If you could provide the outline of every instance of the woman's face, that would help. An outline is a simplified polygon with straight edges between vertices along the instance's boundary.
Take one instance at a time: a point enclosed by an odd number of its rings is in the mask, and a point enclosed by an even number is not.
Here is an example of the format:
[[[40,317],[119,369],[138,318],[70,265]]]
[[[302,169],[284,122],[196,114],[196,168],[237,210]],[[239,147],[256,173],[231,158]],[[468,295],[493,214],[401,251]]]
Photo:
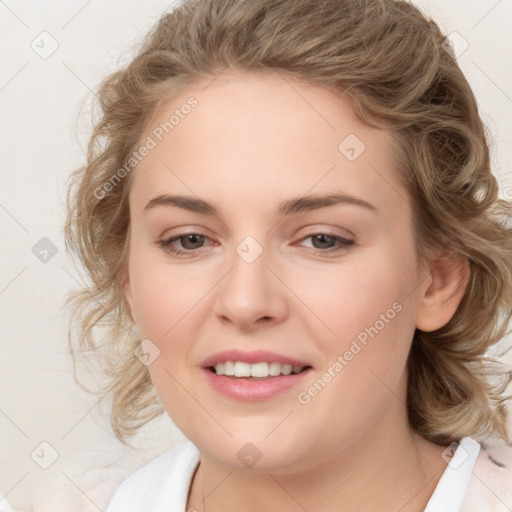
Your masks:
[[[148,355],[149,370],[159,396],[172,420],[206,455],[220,463],[240,468],[245,466],[283,472],[315,466],[366,436],[394,435],[405,424],[406,361],[416,323],[420,297],[425,290],[414,249],[410,200],[399,180],[393,156],[394,141],[388,132],[369,128],[357,120],[345,100],[324,89],[276,75],[222,73],[217,79],[190,87],[163,107],[142,141],[148,148],[134,173],[130,198],[131,226],[127,296]]]

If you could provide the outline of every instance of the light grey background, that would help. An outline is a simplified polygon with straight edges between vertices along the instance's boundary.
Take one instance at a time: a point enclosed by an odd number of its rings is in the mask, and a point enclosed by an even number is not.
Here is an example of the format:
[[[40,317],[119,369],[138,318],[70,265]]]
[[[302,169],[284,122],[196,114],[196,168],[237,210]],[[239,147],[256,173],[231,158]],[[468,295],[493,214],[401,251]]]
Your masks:
[[[65,181],[71,170],[83,163],[83,152],[91,126],[87,111],[92,92],[102,77],[129,60],[134,45],[172,2],[157,0],[146,1],[52,0],[42,1],[0,0],[0,103],[1,121],[0,134],[1,162],[0,209],[1,237],[0,288],[1,327],[0,362],[0,494],[19,510],[36,511],[104,510],[112,492],[122,478],[146,461],[185,439],[165,416],[141,431],[134,442],[142,448],[131,452],[115,440],[108,423],[107,408],[74,384],[70,357],[67,353],[67,314],[64,301],[66,291],[77,285],[77,271],[65,253],[62,235]],[[432,16],[446,33],[458,32],[454,37],[470,45],[458,59],[476,94],[484,118],[493,139],[493,166],[504,196],[512,200],[512,69],[510,63],[512,4],[511,0],[422,0],[415,3]],[[54,256],[35,246],[45,236],[58,250]],[[47,469],[39,467],[52,461],[55,449],[59,458]],[[81,120],[76,119],[82,101],[86,101]],[[0,510],[7,510],[6,500],[2,500]],[[59,45],[50,56],[52,45]]]

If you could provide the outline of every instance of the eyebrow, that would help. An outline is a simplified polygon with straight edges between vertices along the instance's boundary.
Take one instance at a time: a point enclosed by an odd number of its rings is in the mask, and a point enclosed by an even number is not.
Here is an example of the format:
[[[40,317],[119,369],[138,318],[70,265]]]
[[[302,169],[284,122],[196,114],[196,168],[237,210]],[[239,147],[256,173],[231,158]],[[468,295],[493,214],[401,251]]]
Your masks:
[[[376,212],[378,208],[366,201],[343,193],[334,193],[326,195],[311,195],[297,198],[293,198],[282,202],[279,206],[276,212],[278,216],[286,216],[291,214],[314,210],[338,204],[345,204],[358,206]],[[214,205],[204,200],[191,196],[162,194],[150,200],[145,207],[143,211],[147,211],[159,206],[173,206],[204,215],[215,216],[219,216],[219,211]]]

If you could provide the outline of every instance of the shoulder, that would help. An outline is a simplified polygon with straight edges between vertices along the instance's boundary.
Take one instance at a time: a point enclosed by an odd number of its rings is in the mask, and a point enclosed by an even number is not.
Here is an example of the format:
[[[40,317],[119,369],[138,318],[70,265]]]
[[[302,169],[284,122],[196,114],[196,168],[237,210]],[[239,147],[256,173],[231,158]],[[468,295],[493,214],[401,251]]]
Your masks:
[[[504,444],[492,447],[483,444],[474,468],[463,510],[465,512],[479,511],[483,510],[491,512],[509,512],[512,508],[512,444]]]
[[[146,464],[127,477],[116,490],[110,502],[106,512],[127,512],[145,510],[151,510],[155,512],[162,510],[170,511],[184,509],[191,479],[199,461],[199,452],[192,442],[188,442],[167,452]]]

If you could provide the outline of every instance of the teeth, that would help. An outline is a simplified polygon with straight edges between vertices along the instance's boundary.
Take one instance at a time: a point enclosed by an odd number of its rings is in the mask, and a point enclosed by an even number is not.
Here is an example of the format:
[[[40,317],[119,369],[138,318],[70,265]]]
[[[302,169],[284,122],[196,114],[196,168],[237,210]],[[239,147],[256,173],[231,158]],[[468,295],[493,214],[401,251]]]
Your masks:
[[[283,365],[281,371],[282,374],[286,375],[290,375],[292,372],[292,365]]]
[[[250,375],[253,377],[267,377],[269,374],[269,367],[268,363],[264,362],[260,363],[258,363],[250,365],[249,364],[246,366],[250,366]]]
[[[268,362],[263,362],[252,364],[244,362],[238,362],[227,361],[216,364],[214,368],[217,375],[221,375],[239,377],[248,377],[265,378],[270,376],[289,375],[293,373],[295,374],[300,372],[305,368],[302,366],[294,366],[287,364],[283,364],[276,362],[266,363]]]
[[[234,376],[237,377],[250,377],[251,375],[251,365],[247,363],[241,362],[235,362],[234,365]]]
[[[282,366],[280,363],[274,362],[269,364],[269,374],[272,376],[277,376],[281,374],[281,370]]]
[[[223,374],[227,376],[234,376],[235,374],[234,363],[230,361],[228,361],[224,363],[224,372]],[[216,372],[217,370],[217,368],[218,364],[216,367]],[[220,371],[223,368],[219,368]],[[221,365],[222,365],[222,363],[218,363]],[[217,374],[221,374],[223,373],[219,373]]]

